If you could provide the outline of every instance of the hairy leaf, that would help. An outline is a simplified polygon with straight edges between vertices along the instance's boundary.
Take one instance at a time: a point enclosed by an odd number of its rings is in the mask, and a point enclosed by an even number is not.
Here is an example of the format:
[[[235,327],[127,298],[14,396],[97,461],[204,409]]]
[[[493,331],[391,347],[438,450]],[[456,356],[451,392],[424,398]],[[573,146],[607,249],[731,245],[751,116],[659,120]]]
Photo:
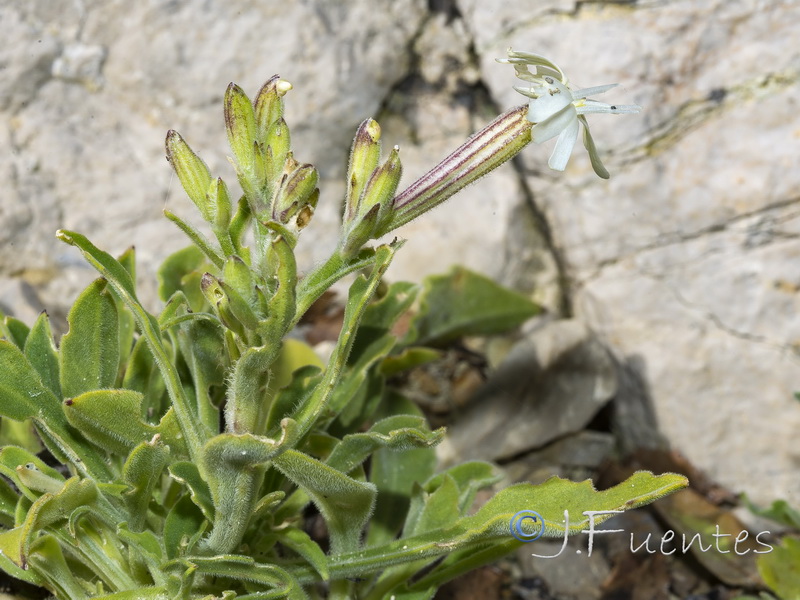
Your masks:
[[[62,337],[59,356],[60,364],[61,390],[65,398],[70,398],[91,390],[114,387],[119,363],[119,321],[114,300],[106,290],[106,281],[100,278],[94,282],[79,296],[68,315],[69,331]]]
[[[360,534],[373,509],[377,489],[370,483],[356,481],[343,473],[300,452],[293,450],[287,450],[273,459],[276,467],[289,479],[304,490],[319,508],[328,525],[333,553],[353,551],[358,547]]]
[[[420,309],[413,321],[405,343],[428,344],[441,344],[466,335],[490,335],[508,331],[540,312],[540,307],[522,295],[501,286],[490,279],[461,267],[456,267],[447,275],[426,277],[420,300]]]

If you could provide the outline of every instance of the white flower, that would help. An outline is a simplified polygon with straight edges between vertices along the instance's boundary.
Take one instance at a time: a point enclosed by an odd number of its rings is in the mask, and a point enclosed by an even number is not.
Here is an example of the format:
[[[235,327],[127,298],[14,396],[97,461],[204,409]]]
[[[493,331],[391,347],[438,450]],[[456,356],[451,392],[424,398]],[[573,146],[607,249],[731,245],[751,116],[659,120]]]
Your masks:
[[[563,72],[559,67],[542,56],[525,52],[516,52],[509,49],[507,58],[497,61],[514,65],[517,77],[532,84],[528,87],[513,87],[516,91],[530,98],[527,119],[535,124],[531,133],[533,142],[541,143],[558,135],[557,141],[548,163],[551,169],[563,171],[573,150],[579,130],[579,122],[584,125],[583,142],[589,154],[592,166],[597,175],[607,179],[609,174],[602,164],[589,130],[585,114],[592,113],[622,114],[639,112],[640,107],[636,105],[611,105],[587,98],[592,95],[604,93],[618,84],[613,84],[577,90],[573,90]],[[532,66],[533,72],[528,68]]]

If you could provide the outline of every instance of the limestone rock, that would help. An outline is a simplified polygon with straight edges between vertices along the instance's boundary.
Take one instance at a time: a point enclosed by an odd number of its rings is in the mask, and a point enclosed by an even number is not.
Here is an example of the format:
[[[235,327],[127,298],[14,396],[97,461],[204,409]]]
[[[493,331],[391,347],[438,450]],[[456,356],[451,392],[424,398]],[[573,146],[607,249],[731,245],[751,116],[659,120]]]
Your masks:
[[[541,447],[560,437],[580,431],[617,391],[616,367],[608,352],[581,322],[569,320],[550,322],[530,334],[515,346],[451,427],[448,436],[439,448],[440,459],[446,464],[477,458],[504,459]]]
[[[476,20],[489,9],[467,0],[461,3],[482,58],[484,81],[504,104],[520,101],[509,88],[514,75],[500,72],[490,61],[510,46],[551,56],[580,87],[621,82],[606,98],[644,106],[636,117],[589,116],[592,131],[613,178],[606,183],[595,179],[583,148],[577,148],[564,175],[551,172],[545,167],[551,146],[526,148],[522,155],[534,200],[547,219],[571,286],[574,314],[602,335],[624,362],[636,359],[653,400],[659,425],[670,442],[719,482],[767,503],[778,496],[800,505],[794,438],[800,424],[800,409],[793,397],[800,375],[796,351],[798,336],[798,190],[800,186],[800,119],[796,108],[800,99],[800,52],[793,40],[800,22],[800,5],[794,2],[722,2],[670,3],[658,6],[581,3],[576,10],[557,10],[530,21]]]

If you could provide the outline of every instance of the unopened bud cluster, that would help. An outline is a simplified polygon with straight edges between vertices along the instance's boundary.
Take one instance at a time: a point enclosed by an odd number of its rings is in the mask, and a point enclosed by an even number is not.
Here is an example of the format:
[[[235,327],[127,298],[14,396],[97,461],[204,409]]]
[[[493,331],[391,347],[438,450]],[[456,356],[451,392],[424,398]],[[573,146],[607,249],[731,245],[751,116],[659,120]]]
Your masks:
[[[383,164],[379,164],[381,153],[381,129],[377,122],[372,119],[366,119],[359,127],[353,142],[347,176],[347,186],[340,251],[344,257],[352,257],[370,240],[379,236],[391,219],[392,204],[402,173],[402,167],[399,155],[399,147],[395,146]]]

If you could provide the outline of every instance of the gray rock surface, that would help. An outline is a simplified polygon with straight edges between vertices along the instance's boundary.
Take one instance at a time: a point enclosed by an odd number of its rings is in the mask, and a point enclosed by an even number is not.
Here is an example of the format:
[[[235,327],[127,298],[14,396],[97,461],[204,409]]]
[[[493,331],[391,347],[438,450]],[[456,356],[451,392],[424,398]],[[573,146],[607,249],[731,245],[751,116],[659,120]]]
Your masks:
[[[514,346],[483,387],[477,391],[472,402],[449,428],[447,437],[436,451],[443,465],[455,464],[463,460],[480,459],[500,460],[511,458],[542,447],[555,440],[581,431],[595,415],[617,392],[617,376],[614,362],[608,351],[580,321],[562,320],[546,324],[529,334]]]
[[[582,149],[576,151],[563,175],[547,170],[550,145],[527,147],[519,158],[399,233],[409,240],[388,276],[415,280],[459,262],[532,293],[551,310],[584,322],[627,364],[634,357],[664,435],[714,479],[763,503],[780,496],[800,505],[795,433],[800,427],[800,407],[791,394],[800,387],[798,296],[799,282],[800,121],[798,103],[800,3],[789,0],[731,0],[608,2],[464,0],[382,0],[277,2],[101,1],[0,0],[4,42],[0,47],[0,176],[0,300],[3,308],[27,320],[44,306],[59,316],[94,273],[52,235],[60,227],[83,230],[100,246],[116,253],[136,244],[142,295],[156,309],[153,274],[162,257],[186,243],[160,213],[164,207],[191,218],[192,208],[162,157],[165,130],[178,129],[218,175],[234,180],[226,158],[220,99],[230,80],[252,93],[275,71],[295,85],[286,102],[297,157],[320,168],[323,200],[301,248],[306,266],[322,258],[334,243],[346,156],[356,125],[368,115],[380,119],[385,147],[400,144],[407,182],[421,174],[502,109],[521,103],[511,70],[494,62],[510,46],[548,55],[580,86],[620,82],[607,99],[645,107],[639,117],[592,116],[592,131],[613,179],[597,180]]]

